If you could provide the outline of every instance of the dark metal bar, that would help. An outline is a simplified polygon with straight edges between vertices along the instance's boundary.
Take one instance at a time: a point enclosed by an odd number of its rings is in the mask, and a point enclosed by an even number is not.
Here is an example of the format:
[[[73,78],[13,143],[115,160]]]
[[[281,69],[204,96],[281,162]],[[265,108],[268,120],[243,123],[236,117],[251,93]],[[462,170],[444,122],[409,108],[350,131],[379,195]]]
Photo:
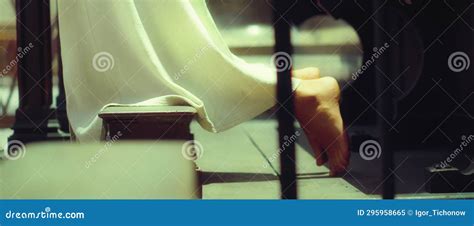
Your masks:
[[[377,96],[381,96],[377,104],[377,108],[380,114],[377,118],[377,128],[381,135],[380,144],[382,148],[382,182],[383,184],[382,199],[395,199],[395,188],[393,171],[394,167],[394,160],[390,132],[391,127],[390,122],[393,121],[394,107],[394,99],[391,89],[391,82],[384,77],[379,70],[375,70],[376,91]],[[398,66],[398,46],[391,42],[391,47],[376,64],[383,72],[389,75],[389,77],[396,73]],[[394,19],[388,16],[387,5],[382,5],[384,1],[373,0],[373,9],[378,11],[374,17],[378,24],[389,29],[393,24]],[[378,48],[390,42],[390,38],[383,31],[377,27],[374,28],[374,45]]]
[[[18,66],[17,72],[19,91],[19,107],[16,112],[15,122],[12,128],[15,132],[8,140],[19,140],[23,142],[29,142],[43,140],[47,139],[50,133],[58,132],[56,127],[56,129],[48,125],[50,119],[55,117],[54,111],[51,107],[52,101],[52,67],[51,34],[50,7],[49,0],[16,0],[17,22],[17,26]]]
[[[291,79],[292,63],[291,65],[293,49],[291,41],[291,25],[287,23],[291,20],[283,15],[285,14],[291,6],[292,1],[284,0],[274,0],[274,4],[276,11],[274,15],[275,45],[275,63],[278,69],[277,94],[278,103],[282,105],[277,110],[279,141],[280,147],[282,147],[286,141],[284,137],[288,137],[295,133],[294,122],[294,103],[292,93],[292,83]],[[297,190],[295,156],[295,143],[289,142],[290,143],[288,147],[284,148],[280,156],[281,172],[280,182],[281,188],[281,195],[282,199],[297,199]],[[278,66],[283,57],[285,62],[290,62],[282,68]]]

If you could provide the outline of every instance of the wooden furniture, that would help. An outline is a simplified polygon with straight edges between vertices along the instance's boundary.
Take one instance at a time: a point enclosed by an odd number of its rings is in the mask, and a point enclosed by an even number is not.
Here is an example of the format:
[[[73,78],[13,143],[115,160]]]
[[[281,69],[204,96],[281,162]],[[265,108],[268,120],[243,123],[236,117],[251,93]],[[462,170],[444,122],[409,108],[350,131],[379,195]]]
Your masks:
[[[1,76],[14,75],[16,72],[16,65],[12,67],[10,64],[15,58],[17,53],[16,43],[16,30],[15,26],[7,25],[1,25],[5,27],[4,28],[0,30],[0,55],[1,53],[0,65],[1,69],[0,74]],[[7,69],[7,65],[8,66],[8,70],[3,71],[3,69]]]
[[[15,59],[16,59],[18,49],[16,47],[16,26],[9,24],[5,25],[1,25],[5,27],[0,30],[0,52],[1,56],[0,63],[0,68],[2,69],[0,72],[0,78],[7,76],[11,77],[11,84],[8,84],[7,80],[3,79],[2,84],[4,87],[10,86],[10,92],[13,92],[14,86],[16,82],[14,76],[16,76],[17,70]],[[9,114],[8,110],[5,105],[3,98],[0,101],[2,108],[4,108],[0,116],[0,128],[11,128],[14,123],[15,119],[14,115]],[[8,97],[6,101],[8,104]]]
[[[103,127],[101,139],[105,140],[117,134],[121,134],[121,140],[193,140],[193,136],[190,130],[190,124],[196,114],[196,109],[186,106],[109,106],[99,113],[99,117],[103,119]]]

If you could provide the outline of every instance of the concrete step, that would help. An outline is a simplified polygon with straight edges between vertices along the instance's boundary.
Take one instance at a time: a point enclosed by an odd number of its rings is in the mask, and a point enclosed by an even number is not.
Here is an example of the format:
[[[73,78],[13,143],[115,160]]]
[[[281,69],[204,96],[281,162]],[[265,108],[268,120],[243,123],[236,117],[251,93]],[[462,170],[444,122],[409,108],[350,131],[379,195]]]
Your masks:
[[[20,145],[20,152],[17,160],[8,160],[4,157],[0,162],[0,199],[190,199],[199,198],[200,190],[194,163],[183,156],[182,152],[183,142],[120,142],[110,141],[102,144],[85,144],[55,143],[33,144],[25,146]]]

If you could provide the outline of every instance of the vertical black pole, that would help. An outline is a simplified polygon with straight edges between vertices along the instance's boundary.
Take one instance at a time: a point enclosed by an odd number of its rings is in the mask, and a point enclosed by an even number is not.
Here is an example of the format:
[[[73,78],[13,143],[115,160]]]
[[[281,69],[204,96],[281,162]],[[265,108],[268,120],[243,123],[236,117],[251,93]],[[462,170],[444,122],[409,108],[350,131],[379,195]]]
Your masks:
[[[29,142],[43,140],[47,139],[49,133],[56,132],[55,129],[48,126],[49,118],[55,114],[51,108],[52,100],[52,69],[51,36],[50,9],[49,0],[16,0],[17,22],[18,71],[19,101],[19,107],[16,112],[15,121],[13,127],[14,133],[8,140],[19,140],[23,142]]]
[[[292,57],[293,49],[291,41],[291,25],[287,23],[291,20],[287,16],[285,19],[284,15],[288,10],[291,5],[292,1],[286,0],[274,0],[274,3],[276,11],[274,15],[275,45],[275,64],[277,65],[281,64],[281,57],[286,58],[282,60],[288,63],[282,67],[277,67],[278,74],[277,89],[277,101],[284,106],[283,107],[279,107],[277,112],[279,140],[280,148],[285,144],[285,137],[290,137],[295,133],[294,122],[294,103],[292,93],[292,83],[291,79],[292,63]],[[280,184],[281,186],[281,195],[282,199],[297,199],[297,190],[295,158],[295,144],[290,142],[289,146],[284,149],[280,156],[281,172]]]
[[[376,63],[382,72],[375,70],[376,90],[377,96],[382,95],[377,103],[377,108],[380,114],[380,115],[377,119],[378,130],[382,136],[380,140],[382,149],[382,176],[383,184],[382,199],[395,199],[395,189],[394,178],[392,170],[394,169],[394,160],[390,132],[391,127],[390,122],[393,122],[394,106],[394,100],[392,91],[390,90],[391,84],[381,73],[385,73],[390,77],[398,71],[399,63],[398,45],[397,47],[394,43],[391,43],[390,47]],[[388,15],[387,5],[383,6],[383,1],[373,0],[373,9],[378,11],[375,15],[375,19],[377,23],[389,30],[394,26],[394,19]],[[376,48],[379,48],[391,42],[389,37],[374,24],[374,43]]]

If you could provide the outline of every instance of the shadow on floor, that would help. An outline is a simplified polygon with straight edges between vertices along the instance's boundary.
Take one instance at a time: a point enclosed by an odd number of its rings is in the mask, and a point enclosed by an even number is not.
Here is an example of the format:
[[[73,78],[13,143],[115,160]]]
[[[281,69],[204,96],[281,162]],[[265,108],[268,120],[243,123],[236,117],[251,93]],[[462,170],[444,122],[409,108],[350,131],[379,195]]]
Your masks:
[[[221,183],[244,182],[250,182],[271,181],[278,181],[279,177],[273,174],[253,173],[245,173],[223,172],[200,172],[200,181],[202,181],[202,184],[205,185],[216,183]],[[320,172],[322,173],[307,173],[297,174],[297,178],[302,180],[309,179],[325,178],[329,178],[328,173]]]
[[[244,182],[249,182],[270,181],[276,180],[280,179],[275,175],[273,174],[253,173],[245,173],[223,172],[201,172],[200,175],[200,181],[201,179],[203,185],[205,185],[215,183],[221,183]]]

